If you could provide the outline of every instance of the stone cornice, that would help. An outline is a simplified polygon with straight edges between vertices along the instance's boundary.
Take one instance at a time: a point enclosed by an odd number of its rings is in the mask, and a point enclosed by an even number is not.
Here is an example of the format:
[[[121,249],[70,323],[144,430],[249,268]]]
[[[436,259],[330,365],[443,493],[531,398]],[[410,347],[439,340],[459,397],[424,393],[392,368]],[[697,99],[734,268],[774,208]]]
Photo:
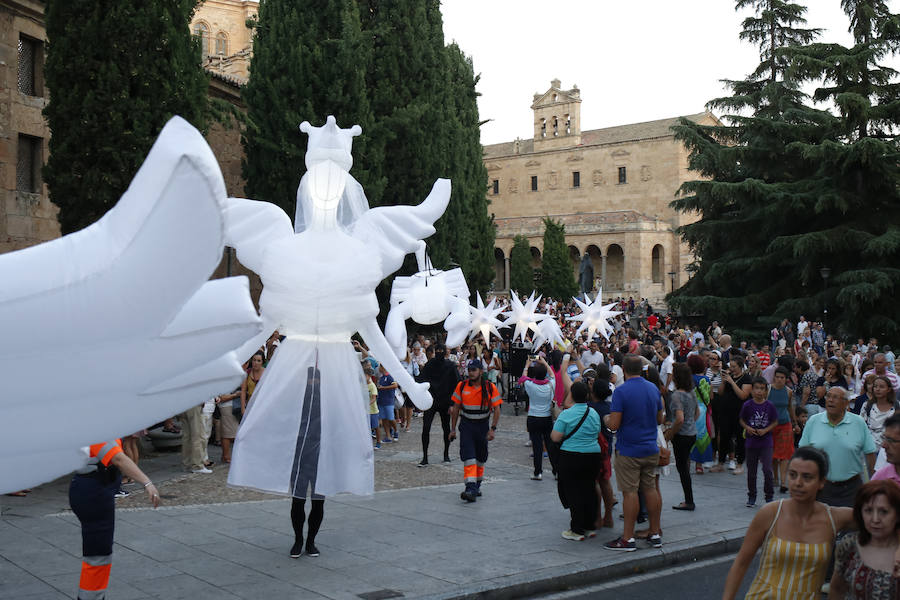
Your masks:
[[[581,235],[590,235],[602,233],[649,231],[672,232],[672,226],[669,222],[648,216],[634,210],[624,210],[595,213],[580,213],[557,215],[549,215],[550,218],[564,225],[566,236]],[[497,229],[496,238],[505,239],[521,235],[531,238],[542,236],[544,231],[543,216],[529,216],[525,217],[495,218]]]

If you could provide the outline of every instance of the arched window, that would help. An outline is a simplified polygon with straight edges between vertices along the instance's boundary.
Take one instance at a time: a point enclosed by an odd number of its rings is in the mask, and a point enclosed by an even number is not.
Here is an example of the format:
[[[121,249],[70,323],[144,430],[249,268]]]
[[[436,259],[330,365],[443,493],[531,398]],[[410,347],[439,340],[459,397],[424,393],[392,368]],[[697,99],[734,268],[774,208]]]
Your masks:
[[[197,22],[194,27],[194,36],[200,40],[201,56],[205,57],[209,51],[209,28],[204,22]]]
[[[664,251],[663,246],[656,244],[652,250],[652,283],[663,283],[664,261]]]
[[[542,118],[541,121],[541,138],[546,137],[546,130],[547,128],[546,119]]]
[[[559,135],[559,130],[558,119],[555,115],[552,120],[553,129],[553,133],[554,137]]]
[[[219,32],[216,37],[215,44],[215,54],[217,55],[224,56],[228,55],[228,43],[226,34],[223,32]]]

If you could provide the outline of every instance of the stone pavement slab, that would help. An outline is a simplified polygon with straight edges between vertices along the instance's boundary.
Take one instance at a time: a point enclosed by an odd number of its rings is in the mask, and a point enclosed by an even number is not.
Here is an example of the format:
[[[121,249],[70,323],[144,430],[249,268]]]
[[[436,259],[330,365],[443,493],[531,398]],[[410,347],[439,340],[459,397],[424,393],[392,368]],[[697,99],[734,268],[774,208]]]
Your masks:
[[[578,543],[561,539],[560,532],[568,527],[568,514],[560,505],[546,459],[544,481],[531,481],[530,448],[525,447],[525,416],[506,411],[490,451],[483,497],[471,505],[459,500],[461,473],[457,444],[451,447],[452,463],[441,464],[440,426],[431,430],[431,466],[419,469],[421,419],[413,419],[413,430],[376,453],[376,493],[370,497],[343,496],[326,500],[324,524],[316,541],[322,556],[290,559],[287,553],[292,543],[289,500],[252,491],[226,488],[227,465],[216,464],[211,475],[184,474],[178,453],[150,454],[140,465],[159,486],[165,504],[156,511],[148,508],[141,492],[119,501],[110,599],[143,600],[153,598],[222,599],[370,599],[396,597],[447,600],[454,598],[514,598],[574,587],[736,550],[755,511],[744,507],[747,478],[726,473],[693,476],[697,510],[693,513],[670,510],[683,499],[675,467],[662,477],[664,548],[641,548],[635,553],[615,553],[601,547],[622,532],[617,510],[614,529],[599,529],[597,538]],[[77,587],[81,547],[79,522],[68,510],[67,477],[39,487],[26,498],[0,497],[0,598],[73,598]],[[218,460],[217,449],[210,448],[211,459]]]
[[[674,472],[662,477],[664,545],[661,550],[642,548],[633,553],[606,552],[601,544],[622,531],[618,517],[615,530],[601,529],[596,539],[578,543],[561,539],[560,532],[567,527],[567,512],[560,507],[553,479],[535,482],[525,472],[514,478],[496,476],[484,484],[484,496],[472,505],[459,501],[460,484],[382,491],[371,497],[342,497],[326,500],[325,520],[317,540],[322,556],[290,559],[287,552],[291,544],[290,503],[285,499],[177,507],[119,509],[110,598],[141,600],[147,598],[250,598],[355,599],[397,593],[407,598],[512,597],[564,588],[736,549],[755,510],[744,508],[744,478],[721,474],[694,477],[698,508],[694,513],[674,512],[669,506],[681,500],[680,485]],[[67,512],[40,517],[3,514],[0,524],[0,598],[73,597],[77,585],[80,545],[75,517]]]

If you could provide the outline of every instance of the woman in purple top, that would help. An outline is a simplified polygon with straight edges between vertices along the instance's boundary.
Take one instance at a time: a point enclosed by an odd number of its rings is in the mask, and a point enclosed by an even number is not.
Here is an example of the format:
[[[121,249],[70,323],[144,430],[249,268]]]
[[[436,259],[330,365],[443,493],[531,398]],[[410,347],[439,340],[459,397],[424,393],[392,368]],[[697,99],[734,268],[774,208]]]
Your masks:
[[[746,435],[745,447],[747,474],[748,496],[747,507],[754,507],[756,503],[757,489],[756,479],[757,475],[757,464],[761,462],[764,479],[764,491],[766,503],[772,501],[774,495],[773,460],[774,442],[772,432],[778,424],[777,410],[773,404],[767,400],[768,384],[764,378],[756,376],[751,383],[751,399],[744,403],[740,412],[740,423]]]

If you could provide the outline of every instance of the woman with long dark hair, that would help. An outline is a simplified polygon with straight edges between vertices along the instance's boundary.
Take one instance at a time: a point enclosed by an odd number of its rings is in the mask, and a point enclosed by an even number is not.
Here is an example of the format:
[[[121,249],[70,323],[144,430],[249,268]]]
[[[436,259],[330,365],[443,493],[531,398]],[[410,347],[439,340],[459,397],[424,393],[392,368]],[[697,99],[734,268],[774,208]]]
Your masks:
[[[542,480],[542,460],[544,448],[546,447],[553,474],[557,474],[557,463],[556,456],[551,439],[551,433],[553,426],[551,411],[555,389],[555,379],[546,361],[539,356],[534,363],[530,357],[526,361],[522,374],[518,381],[523,387],[529,399],[526,426],[532,446],[534,471],[531,480]]]
[[[667,441],[671,441],[674,449],[676,467],[679,474],[684,495],[684,501],[672,507],[676,510],[693,511],[695,508],[690,471],[690,452],[695,442],[697,435],[696,422],[699,415],[698,403],[694,394],[694,385],[690,367],[684,363],[676,363],[673,368],[673,379],[676,389],[671,395],[669,410],[667,414],[671,419],[671,424],[664,434]]]

